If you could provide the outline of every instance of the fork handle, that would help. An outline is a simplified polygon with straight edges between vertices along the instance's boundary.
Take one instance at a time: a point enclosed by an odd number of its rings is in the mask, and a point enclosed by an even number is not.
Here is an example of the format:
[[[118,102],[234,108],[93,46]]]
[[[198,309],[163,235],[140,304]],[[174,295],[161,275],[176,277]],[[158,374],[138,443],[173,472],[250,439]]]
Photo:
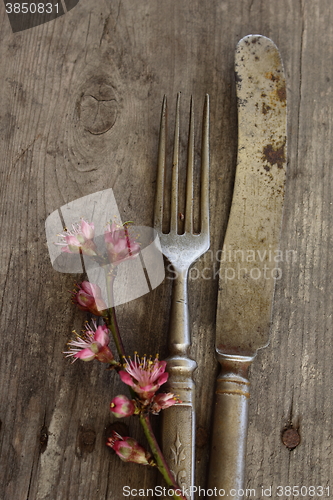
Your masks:
[[[169,356],[182,356],[187,358],[187,351],[190,345],[191,340],[190,337],[189,312],[188,307],[188,269],[179,270],[175,268],[176,276],[173,283],[172,300],[170,318],[168,340]]]
[[[193,496],[191,489],[194,484],[195,456],[195,413],[194,409],[195,387],[192,377],[192,372],[196,367],[196,363],[192,360],[175,356],[168,359],[168,370],[171,375],[171,385],[168,385],[168,391],[172,392],[178,396],[182,402],[163,411],[162,428],[162,446],[165,457],[179,487],[183,488],[187,498],[192,500]]]
[[[177,273],[173,286],[171,313],[168,342],[170,356],[166,359],[169,376],[167,390],[177,395],[182,402],[163,411],[162,428],[162,445],[166,460],[179,486],[186,488],[186,497],[193,500],[193,491],[195,463],[195,386],[192,376],[197,365],[195,361],[189,358],[187,353],[190,341],[189,315],[187,297],[187,282],[188,270]]]
[[[216,498],[224,498],[237,491],[241,492],[244,486],[245,461],[248,417],[249,386],[248,373],[249,367],[255,356],[244,356],[223,354],[218,352],[217,357],[221,367],[221,371],[217,379],[213,420],[213,426],[211,438],[211,446],[210,465],[208,487],[212,489],[216,488],[217,492]],[[241,500],[244,496],[232,496],[236,500]]]

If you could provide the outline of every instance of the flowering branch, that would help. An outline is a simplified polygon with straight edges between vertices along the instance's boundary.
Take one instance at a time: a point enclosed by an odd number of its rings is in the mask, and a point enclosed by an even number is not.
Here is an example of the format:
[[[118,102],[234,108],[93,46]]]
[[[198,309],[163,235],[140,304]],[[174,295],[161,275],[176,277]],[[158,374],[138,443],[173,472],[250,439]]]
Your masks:
[[[162,393],[156,394],[156,392],[167,380],[169,375],[165,371],[167,362],[159,360],[157,355],[154,360],[146,357],[140,358],[135,352],[134,359],[126,359],[123,365],[123,369],[119,371],[119,375],[122,381],[131,388],[135,395],[134,399],[130,401],[124,396],[118,396],[114,398],[110,405],[111,412],[118,417],[125,417],[134,414],[139,414],[140,421],[154,457],[156,465],[166,481],[168,485],[174,487],[174,490],[180,490],[167,464],[155,437],[149,418],[149,413],[157,414],[162,410],[167,408],[179,402],[178,398],[169,393]],[[107,444],[112,448],[116,450],[119,445],[114,442],[114,437],[109,439]],[[184,497],[175,493],[173,498],[186,500]],[[142,460],[142,451],[139,459]]]
[[[122,382],[129,386],[131,399],[123,395],[116,396],[110,403],[111,413],[118,418],[138,415],[154,458],[132,437],[122,436],[115,432],[108,439],[106,444],[115,451],[121,460],[145,465],[156,466],[169,486],[173,487],[175,500],[186,500],[185,496],[176,493],[181,491],[162,453],[152,429],[149,414],[156,414],[181,401],[172,393],[156,393],[167,380],[166,362],[158,360],[158,354],[154,359],[145,356],[141,359],[136,352],[133,360],[126,356],[117,321],[114,304],[113,288],[118,266],[123,261],[134,258],[139,254],[140,246],[129,234],[126,222],[122,227],[114,223],[107,225],[104,235],[105,253],[101,255],[94,241],[94,225],[82,219],[80,223],[72,225],[72,231],[65,230],[60,236],[61,240],[57,244],[61,246],[62,252],[86,255],[105,268],[108,306],[103,300],[100,287],[86,281],[76,286],[77,289],[72,292],[72,300],[80,309],[102,317],[106,324],[98,326],[93,319],[91,326],[87,323],[84,330],[79,334],[74,331],[76,338],[68,343],[69,349],[64,353],[69,357],[86,361],[97,360],[108,365],[118,373]],[[109,345],[111,331],[119,355],[120,361],[116,361]]]

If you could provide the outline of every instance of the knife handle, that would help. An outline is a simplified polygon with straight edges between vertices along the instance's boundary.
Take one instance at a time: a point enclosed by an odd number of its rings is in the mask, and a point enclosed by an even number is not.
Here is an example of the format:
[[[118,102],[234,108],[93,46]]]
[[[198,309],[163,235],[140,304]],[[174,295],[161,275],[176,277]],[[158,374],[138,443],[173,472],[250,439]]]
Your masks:
[[[188,269],[178,273],[178,277],[174,280],[173,288],[168,341],[169,356],[166,360],[169,377],[165,390],[178,396],[181,402],[163,411],[162,418],[162,447],[165,458],[180,488],[184,487],[188,493],[187,497],[192,500],[193,494],[195,459],[195,386],[192,376],[197,366],[196,362],[188,357],[188,349],[191,341],[190,336],[187,284]]]
[[[235,491],[243,489],[244,483],[245,462],[248,416],[249,387],[248,370],[255,356],[230,355],[217,351],[217,358],[221,366],[221,370],[217,379],[213,420],[213,427],[211,439],[211,449],[209,479],[209,488],[217,488],[217,499],[232,495],[235,500],[241,500],[244,496],[234,496]]]

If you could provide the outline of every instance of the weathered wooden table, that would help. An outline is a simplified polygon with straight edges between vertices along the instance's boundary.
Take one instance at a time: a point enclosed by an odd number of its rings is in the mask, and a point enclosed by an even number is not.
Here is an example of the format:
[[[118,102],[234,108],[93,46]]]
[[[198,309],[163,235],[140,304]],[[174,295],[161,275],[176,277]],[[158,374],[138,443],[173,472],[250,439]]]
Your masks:
[[[286,70],[289,126],[289,159],[282,250],[295,256],[282,262],[282,276],[277,288],[270,346],[259,353],[251,371],[252,389],[248,443],[246,488],[255,490],[244,498],[262,499],[272,485],[272,498],[279,498],[277,486],[303,486],[302,499],[314,498],[309,486],[324,486],[323,498],[331,497],[326,491],[332,477],[331,452],[333,391],[332,386],[332,304],[331,253],[333,234],[331,221],[332,201],[332,92],[333,12],[330,0],[227,0],[103,1],[83,0],[67,14],[43,25],[13,34],[2,2],[1,7],[0,49],[1,242],[1,429],[0,500],[94,500],[123,498],[123,485],[144,489],[158,484],[156,470],[122,462],[105,446],[105,433],[111,422],[109,400],[123,389],[113,374],[97,363],[71,363],[61,354],[73,328],[80,329],[85,317],[70,304],[68,291],[79,276],[59,274],[51,268],[43,225],[47,216],[66,202],[112,186],[123,220],[134,220],[138,224],[152,226],[160,107],[164,93],[169,96],[171,130],[176,92],[182,91],[185,128],[190,95],[194,96],[198,124],[205,93],[211,94],[211,249],[196,267],[210,279],[190,281],[190,310],[193,324],[191,356],[197,360],[197,484],[205,488],[209,451],[209,434],[215,370],[214,331],[218,281],[216,253],[221,247],[231,200],[237,148],[236,104],[233,71],[234,51],[237,40],[250,33],[260,33],[273,39],[281,51]],[[171,281],[167,279],[156,290],[143,297],[118,308],[119,322],[129,351],[166,353],[166,335],[169,316]],[[300,444],[291,451],[281,442],[284,429],[298,429]],[[130,432],[144,442],[143,434],[134,418],[127,421]],[[292,498],[285,489],[282,498]]]

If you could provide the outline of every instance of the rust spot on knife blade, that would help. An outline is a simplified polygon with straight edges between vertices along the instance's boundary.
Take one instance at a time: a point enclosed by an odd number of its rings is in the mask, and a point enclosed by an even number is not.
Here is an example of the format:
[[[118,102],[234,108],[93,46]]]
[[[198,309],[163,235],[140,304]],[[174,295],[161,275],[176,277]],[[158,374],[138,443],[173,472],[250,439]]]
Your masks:
[[[262,112],[265,116],[268,112],[268,111],[272,109],[271,106],[270,106],[263,102],[262,105]]]
[[[277,89],[277,95],[280,101],[283,102],[286,100],[286,87],[284,84],[281,88]]]
[[[270,79],[272,82],[279,81],[280,79],[280,77],[272,72],[270,71],[265,74],[266,78]]]
[[[283,164],[284,164],[286,159],[285,156],[285,141],[280,147],[276,148],[271,144],[266,145],[263,149],[263,155],[262,160],[266,161],[272,165],[276,164],[279,168],[283,168]]]

